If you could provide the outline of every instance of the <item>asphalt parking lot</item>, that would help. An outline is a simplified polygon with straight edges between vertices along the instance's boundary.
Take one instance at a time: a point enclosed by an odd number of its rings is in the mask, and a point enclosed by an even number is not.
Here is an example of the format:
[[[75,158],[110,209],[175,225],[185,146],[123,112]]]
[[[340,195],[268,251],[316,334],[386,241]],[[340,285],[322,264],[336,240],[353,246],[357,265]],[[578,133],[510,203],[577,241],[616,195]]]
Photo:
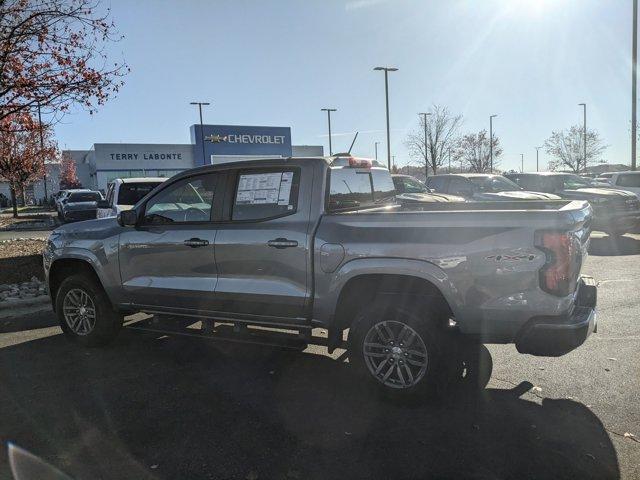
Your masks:
[[[0,322],[0,479],[10,478],[5,446],[9,440],[25,448],[78,479],[273,478],[293,479],[338,478],[640,478],[640,299],[640,235],[626,236],[617,242],[595,234],[584,271],[599,280],[598,331],[581,348],[561,358],[539,358],[517,354],[513,346],[490,346],[494,364],[492,379],[484,391],[416,406],[402,406],[369,396],[349,372],[349,364],[315,346],[302,353],[255,346],[222,344],[202,340],[125,330],[114,345],[105,349],[82,350],[64,340],[50,311]]]

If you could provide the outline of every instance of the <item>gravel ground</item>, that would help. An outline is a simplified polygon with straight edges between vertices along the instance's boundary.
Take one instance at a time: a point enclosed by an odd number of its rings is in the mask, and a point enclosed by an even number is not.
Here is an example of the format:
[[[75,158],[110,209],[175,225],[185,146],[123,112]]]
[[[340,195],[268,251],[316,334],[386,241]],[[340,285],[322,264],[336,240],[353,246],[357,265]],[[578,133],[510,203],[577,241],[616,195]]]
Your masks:
[[[46,241],[42,239],[17,239],[8,241],[0,241],[0,285],[7,284],[12,284],[29,281],[34,277],[41,280],[45,279],[42,264],[42,253],[45,247]]]

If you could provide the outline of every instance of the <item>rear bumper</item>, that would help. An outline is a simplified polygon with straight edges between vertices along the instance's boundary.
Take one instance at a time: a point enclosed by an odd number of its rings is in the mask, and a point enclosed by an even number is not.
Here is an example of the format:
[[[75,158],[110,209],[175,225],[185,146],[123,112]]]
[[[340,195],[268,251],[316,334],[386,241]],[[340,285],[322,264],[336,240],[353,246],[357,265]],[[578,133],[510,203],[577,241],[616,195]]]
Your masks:
[[[568,314],[557,316],[544,316],[531,318],[521,329],[516,338],[516,347],[519,352],[539,356],[561,356],[573,350],[582,345],[589,335],[597,331],[596,312],[597,288],[592,277],[582,277],[579,283],[574,306]]]

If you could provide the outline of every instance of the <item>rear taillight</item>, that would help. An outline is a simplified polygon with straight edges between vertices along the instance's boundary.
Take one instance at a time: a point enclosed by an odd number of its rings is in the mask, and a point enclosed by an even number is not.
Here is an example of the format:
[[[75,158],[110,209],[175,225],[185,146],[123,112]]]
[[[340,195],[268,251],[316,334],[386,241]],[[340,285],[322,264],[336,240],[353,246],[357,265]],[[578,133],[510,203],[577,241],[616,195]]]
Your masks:
[[[565,296],[570,294],[575,290],[580,269],[581,263],[581,250],[579,241],[573,234],[565,232],[550,232],[538,232],[536,236],[536,246],[545,252],[547,261],[540,271],[540,285],[543,290],[551,294],[559,296]]]

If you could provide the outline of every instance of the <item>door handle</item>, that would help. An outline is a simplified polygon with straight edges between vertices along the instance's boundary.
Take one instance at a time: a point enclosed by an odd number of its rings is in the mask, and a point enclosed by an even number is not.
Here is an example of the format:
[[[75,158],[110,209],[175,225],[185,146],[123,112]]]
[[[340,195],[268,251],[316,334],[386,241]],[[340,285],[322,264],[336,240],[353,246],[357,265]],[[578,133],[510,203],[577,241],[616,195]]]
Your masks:
[[[290,240],[285,238],[277,238],[267,242],[268,246],[280,249],[292,247],[296,247],[298,246],[298,242],[294,240]]]
[[[209,241],[197,238],[192,238],[184,241],[184,245],[187,246],[194,248],[205,246],[209,245]]]

